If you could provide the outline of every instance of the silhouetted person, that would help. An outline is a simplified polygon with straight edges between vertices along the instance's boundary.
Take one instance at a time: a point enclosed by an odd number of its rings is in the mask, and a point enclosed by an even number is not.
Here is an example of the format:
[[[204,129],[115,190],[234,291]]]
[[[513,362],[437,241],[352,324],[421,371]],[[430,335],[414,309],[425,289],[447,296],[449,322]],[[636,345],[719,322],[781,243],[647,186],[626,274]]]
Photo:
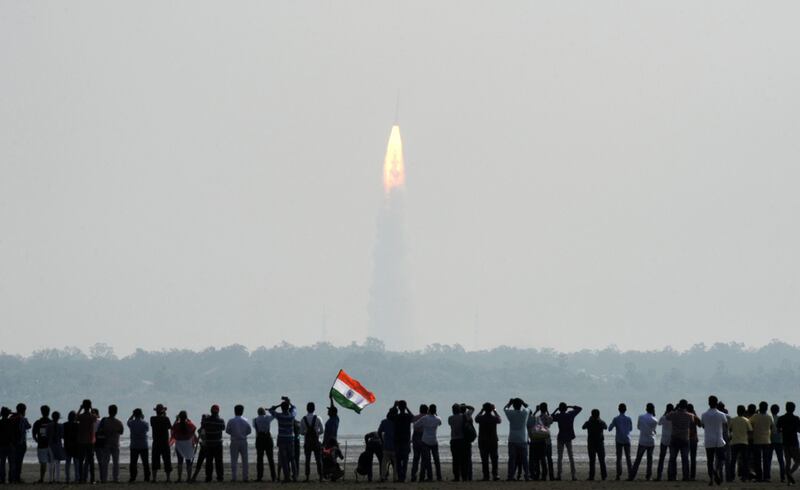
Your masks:
[[[181,410],[171,428],[171,435],[175,442],[175,449],[177,460],[177,481],[182,482],[184,462],[186,467],[187,481],[191,481],[194,456],[194,451],[197,438],[196,433],[197,429],[194,423],[189,419],[186,411]]]
[[[166,413],[168,408],[159,403],[154,408],[155,415],[150,418],[150,424],[152,432],[152,481],[156,483],[158,471],[163,463],[167,482],[171,482],[171,473],[172,469],[171,458],[171,453],[169,444],[170,434],[172,423]]]
[[[135,408],[127,422],[130,438],[130,453],[129,476],[129,482],[135,482],[138,475],[138,461],[141,460],[144,473],[144,481],[149,482],[151,477],[150,468],[148,434],[150,429],[149,425],[144,419],[143,411],[139,408]]]
[[[0,484],[5,484],[8,478],[10,483],[14,470],[15,458],[14,454],[15,448],[15,442],[18,437],[18,429],[11,418],[12,412],[8,407],[3,406],[0,410]]]
[[[518,463],[522,464],[524,475],[526,481],[530,480],[530,470],[528,462],[527,445],[527,421],[530,414],[527,404],[520,398],[511,398],[504,408],[504,412],[509,422],[508,451],[508,471],[507,480],[510,481],[514,480],[515,475]]]
[[[478,443],[482,467],[483,477],[483,481],[487,481],[491,479],[495,481],[499,480],[498,471],[498,450],[499,440],[497,432],[497,427],[503,421],[492,403],[486,402],[483,405],[481,410],[475,418],[479,428]],[[491,464],[491,474],[490,471],[490,462]]]
[[[656,432],[658,421],[655,415],[655,406],[651,403],[647,403],[645,413],[640,415],[637,420],[637,428],[639,432],[638,444],[636,457],[630,474],[628,480],[633,481],[636,477],[643,456],[646,454],[646,480],[650,480],[652,476],[653,453],[655,445]]]
[[[787,402],[785,407],[787,412],[779,418],[777,425],[778,430],[781,434],[785,458],[786,479],[789,484],[795,484],[794,473],[800,466],[800,445],[798,439],[798,434],[800,431],[800,418],[795,415],[795,403],[791,402]]]
[[[668,479],[673,482],[677,476],[677,458],[680,453],[682,467],[683,481],[690,481],[690,465],[689,461],[690,439],[690,433],[691,427],[695,422],[695,416],[688,412],[688,402],[685,400],[681,400],[674,411],[666,415],[667,419],[672,423],[671,439],[670,444],[670,456],[668,472]]]
[[[696,413],[694,406],[690,403],[687,406],[687,412],[693,416],[693,421],[690,427],[689,454],[690,458],[690,481],[696,481],[696,474],[697,452],[699,442],[698,431],[698,427],[701,427],[702,423],[699,417]]]
[[[380,481],[382,482],[388,479],[389,466],[392,465],[393,476],[393,480],[397,482],[397,470],[395,446],[395,426],[392,420],[396,418],[397,414],[397,408],[393,406],[388,412],[386,417],[380,422],[377,433],[381,440],[382,446],[382,457],[380,461]]]
[[[442,481],[437,434],[438,427],[441,426],[441,420],[437,414],[437,408],[435,404],[431,404],[426,415],[415,422],[415,428],[422,428],[422,436],[421,441],[423,445],[422,466],[420,477],[420,481],[426,480],[432,481],[434,468],[437,481]],[[433,467],[430,461],[433,460]]]
[[[452,460],[452,470],[454,477],[454,481],[467,481],[471,479],[470,473],[468,468],[469,452],[469,444],[465,438],[465,425],[471,421],[471,416],[475,409],[470,406],[464,406],[457,403],[452,406],[452,415],[448,417],[448,422],[451,432],[450,445]]]
[[[201,427],[204,432],[205,436],[206,462],[205,460],[205,482],[211,482],[215,471],[216,473],[216,480],[221,482],[224,478],[223,453],[223,433],[225,429],[225,423],[219,416],[219,406],[215,404],[210,408],[210,413],[202,422]]]
[[[201,417],[201,425],[197,432],[197,441],[199,448],[194,466],[195,466],[194,472],[190,475],[189,482],[195,482],[199,473],[201,470],[207,458],[208,451],[206,449],[206,440],[205,431],[202,427],[208,415],[204,414]]]
[[[96,428],[98,418],[92,409],[92,405],[90,400],[86,399],[82,403],[77,415],[78,423],[78,442],[81,465],[81,477],[80,481],[83,483],[88,482],[95,483],[94,447]]]
[[[726,415],[718,410],[718,401],[717,397],[712,395],[708,399],[708,403],[709,409],[701,415],[701,419],[704,429],[704,444],[706,452],[707,463],[709,479],[709,487],[715,483],[721,486],[723,479],[723,474],[722,470],[725,459],[726,442],[724,436],[724,432],[727,425],[727,419]]]
[[[271,432],[271,423],[275,418],[264,409],[260,407],[258,410],[258,415],[253,422],[253,428],[256,433],[256,449],[257,481],[263,481],[264,465],[264,455],[266,455],[270,472],[270,479],[274,482],[276,478],[274,458],[274,444]]]
[[[746,408],[742,405],[737,406],[737,417],[733,418],[728,422],[731,434],[731,463],[728,472],[731,478],[738,473],[736,471],[737,464],[739,468],[738,475],[743,482],[750,478],[749,463],[749,433],[753,430],[749,420],[746,416]]]
[[[97,428],[98,438],[101,433],[104,441],[103,449],[98,457],[97,461],[100,468],[100,481],[105,483],[108,479],[108,465],[111,461],[111,480],[115,483],[119,482],[119,439],[125,431],[125,428],[117,417],[117,405],[108,405],[108,417],[103,418]]]
[[[320,481],[322,480],[321,448],[320,437],[324,431],[322,423],[315,413],[315,405],[312,401],[307,404],[307,414],[300,420],[300,433],[303,437],[303,445],[305,461],[305,480],[308,481],[310,476],[310,468],[312,454],[316,466],[317,476]]]
[[[668,457],[670,450],[672,427],[672,422],[666,417],[675,410],[674,405],[669,402],[666,406],[664,414],[660,418],[658,424],[662,427],[662,431],[660,441],[659,459],[658,460],[657,475],[654,481],[661,481],[662,479],[665,461],[668,461]]]
[[[620,403],[618,407],[619,415],[614,418],[611,424],[608,428],[609,432],[616,429],[615,437],[616,459],[616,480],[620,480],[623,472],[622,465],[622,456],[624,452],[628,477],[631,477],[631,459],[630,455],[631,441],[630,435],[633,429],[632,419],[626,415],[627,408],[624,403]]]
[[[283,482],[290,482],[290,474],[296,480],[296,473],[291,473],[292,463],[294,456],[294,425],[296,414],[296,408],[291,403],[288,397],[282,397],[281,404],[270,407],[269,412],[277,421],[278,427],[277,442],[280,468],[283,474]],[[276,409],[280,406],[280,412]]]
[[[323,441],[323,446],[326,446],[328,440],[338,440],[339,419],[337,407],[334,404],[332,397],[331,397],[329,406],[327,409],[327,414],[328,418],[324,424]]]
[[[46,430],[46,436],[48,439],[48,449],[50,454],[49,477],[49,483],[59,482],[61,478],[61,461],[65,460],[65,455],[63,445],[63,426],[60,422],[61,418],[60,412],[54,411],[52,414],[52,419]]]
[[[776,430],[772,416],[768,412],[769,406],[766,401],[759,402],[758,412],[749,419],[753,428],[753,438],[755,455],[754,460],[757,480],[767,482],[770,480],[770,467],[768,466],[771,462],[770,454],[772,435]]]
[[[558,425],[559,429],[557,437],[557,480],[561,480],[563,456],[564,449],[566,448],[569,460],[571,476],[573,481],[577,479],[573,453],[572,442],[575,438],[574,427],[574,422],[575,416],[581,412],[582,408],[578,406],[569,406],[562,401],[552,415],[553,419]]]
[[[81,476],[81,464],[80,449],[78,443],[78,437],[79,425],[77,421],[77,413],[74,411],[70,411],[67,418],[67,422],[63,424],[65,461],[65,482],[70,484],[70,472],[72,468],[73,477],[72,481],[76,482],[80,482]]]
[[[104,432],[102,429],[102,422],[98,408],[92,408],[92,413],[95,418],[95,439],[93,449],[94,458],[96,459],[98,469],[100,474],[99,481],[104,483],[104,470],[107,480],[108,454],[106,447],[106,437]]]
[[[546,481],[548,474],[548,465],[547,461],[548,447],[550,440],[550,433],[549,428],[552,423],[552,419],[547,412],[547,405],[543,403],[538,405],[529,417],[527,425],[529,440],[529,463],[532,480]],[[555,477],[551,473],[551,479]]]
[[[781,483],[785,483],[785,463],[783,449],[782,437],[780,431],[777,430],[777,422],[779,418],[780,406],[774,403],[770,408],[775,430],[772,435],[770,448],[768,454],[767,468],[770,470],[767,474],[767,479],[771,479],[772,455],[775,454],[778,462],[780,479]]]
[[[604,432],[608,429],[608,425],[600,417],[600,413],[598,409],[592,409],[590,416],[583,425],[582,428],[587,431],[587,447],[589,459],[589,473],[588,480],[591,481],[595,479],[595,470],[596,462],[599,463],[600,469],[601,479],[606,481],[607,475],[607,471],[605,459]]]
[[[22,467],[24,456],[27,451],[27,431],[31,429],[31,425],[26,418],[26,413],[27,407],[23,402],[16,405],[16,412],[11,416],[12,424],[15,425],[15,439],[13,445],[14,449],[12,470],[10,473],[9,483],[22,483],[23,481],[21,477]]]
[[[243,416],[244,408],[241,404],[234,407],[234,417],[227,422],[226,431],[230,438],[231,481],[236,482],[238,478],[238,461],[241,457],[242,473],[242,481],[247,482],[249,478],[248,443],[247,438],[252,431],[249,421]]]
[[[428,414],[428,406],[425,404],[421,404],[419,408],[419,412],[413,419],[412,426],[413,424],[412,441],[413,455],[411,481],[415,483],[420,466],[424,446],[422,442],[422,438],[423,430],[421,426],[417,427],[416,422],[424,417]]]
[[[32,430],[32,436],[37,445],[37,456],[39,464],[39,478],[38,483],[44,483],[44,479],[48,466],[51,462],[51,455],[49,449],[49,438],[47,432],[48,427],[51,423],[50,414],[50,407],[46,405],[40,406],[41,417],[34,422]]]
[[[396,470],[397,480],[401,482],[405,481],[407,476],[408,462],[411,449],[411,441],[412,427],[414,416],[409,409],[405,400],[397,400],[394,405],[396,412],[392,414],[391,420],[394,426]]]

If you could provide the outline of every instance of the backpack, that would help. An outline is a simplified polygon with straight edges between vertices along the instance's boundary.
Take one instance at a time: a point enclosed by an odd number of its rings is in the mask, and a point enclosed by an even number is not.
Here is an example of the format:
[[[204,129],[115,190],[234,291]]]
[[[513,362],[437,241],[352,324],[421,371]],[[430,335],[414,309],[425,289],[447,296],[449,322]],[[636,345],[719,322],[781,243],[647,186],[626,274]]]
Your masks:
[[[469,444],[473,443],[477,438],[477,432],[474,425],[471,420],[466,414],[462,414],[464,420],[463,423],[463,433],[465,441]]]
[[[370,451],[364,451],[359,455],[357,464],[356,473],[360,475],[368,475],[371,471],[373,456]]]

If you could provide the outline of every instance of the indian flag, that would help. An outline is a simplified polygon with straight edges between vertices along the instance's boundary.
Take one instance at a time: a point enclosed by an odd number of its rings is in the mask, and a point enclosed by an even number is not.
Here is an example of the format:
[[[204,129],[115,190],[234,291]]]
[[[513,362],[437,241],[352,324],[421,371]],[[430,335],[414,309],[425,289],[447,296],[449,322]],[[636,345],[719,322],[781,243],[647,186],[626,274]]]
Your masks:
[[[363,408],[375,402],[376,399],[373,393],[364,388],[361,383],[351,377],[341,369],[330,391],[330,396],[343,407],[348,408],[360,413]]]

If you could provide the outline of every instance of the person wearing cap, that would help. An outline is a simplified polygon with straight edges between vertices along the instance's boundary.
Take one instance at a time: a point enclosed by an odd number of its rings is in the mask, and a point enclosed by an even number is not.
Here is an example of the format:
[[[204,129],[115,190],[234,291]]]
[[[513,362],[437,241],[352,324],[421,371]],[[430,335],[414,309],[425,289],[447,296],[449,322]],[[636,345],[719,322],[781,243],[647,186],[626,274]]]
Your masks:
[[[242,461],[242,481],[247,482],[249,477],[248,450],[247,436],[252,432],[251,426],[247,419],[243,417],[244,409],[243,405],[236,405],[234,408],[234,417],[227,422],[226,432],[230,437],[231,482],[237,482],[238,458],[241,457]]]
[[[221,482],[224,478],[223,453],[223,446],[222,435],[225,430],[225,423],[219,416],[220,407],[216,404],[211,407],[210,414],[205,418],[201,424],[201,430],[204,434],[205,440],[205,447],[206,464],[205,469],[206,475],[205,482],[211,482],[214,468],[216,471],[216,479]]]
[[[135,408],[127,422],[130,438],[130,452],[129,483],[136,481],[138,473],[138,460],[141,459],[144,472],[144,481],[150,481],[150,468],[148,454],[148,439],[149,425],[144,419],[143,411],[139,408]]]
[[[274,482],[276,478],[274,459],[274,443],[270,431],[271,423],[274,417],[268,413],[263,407],[258,407],[258,415],[253,422],[253,427],[256,433],[256,443],[257,481],[262,481],[264,470],[264,455],[266,455],[270,471],[270,479]]]
[[[172,425],[171,421],[167,415],[167,407],[159,403],[153,409],[156,414],[150,418],[150,425],[152,429],[152,481],[157,482],[157,473],[160,468],[162,461],[163,463],[167,482],[171,481],[170,477],[172,469],[171,461],[170,438],[170,432]]]

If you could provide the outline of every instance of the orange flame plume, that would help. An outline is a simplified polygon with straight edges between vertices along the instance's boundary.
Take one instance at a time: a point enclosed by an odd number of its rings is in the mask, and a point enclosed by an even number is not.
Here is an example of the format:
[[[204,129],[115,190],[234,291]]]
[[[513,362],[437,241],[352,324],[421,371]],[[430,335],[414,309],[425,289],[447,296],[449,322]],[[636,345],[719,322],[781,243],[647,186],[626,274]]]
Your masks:
[[[390,194],[393,189],[403,188],[405,180],[404,165],[402,143],[399,126],[395,124],[391,130],[385,157],[383,171],[383,178],[385,193]]]

